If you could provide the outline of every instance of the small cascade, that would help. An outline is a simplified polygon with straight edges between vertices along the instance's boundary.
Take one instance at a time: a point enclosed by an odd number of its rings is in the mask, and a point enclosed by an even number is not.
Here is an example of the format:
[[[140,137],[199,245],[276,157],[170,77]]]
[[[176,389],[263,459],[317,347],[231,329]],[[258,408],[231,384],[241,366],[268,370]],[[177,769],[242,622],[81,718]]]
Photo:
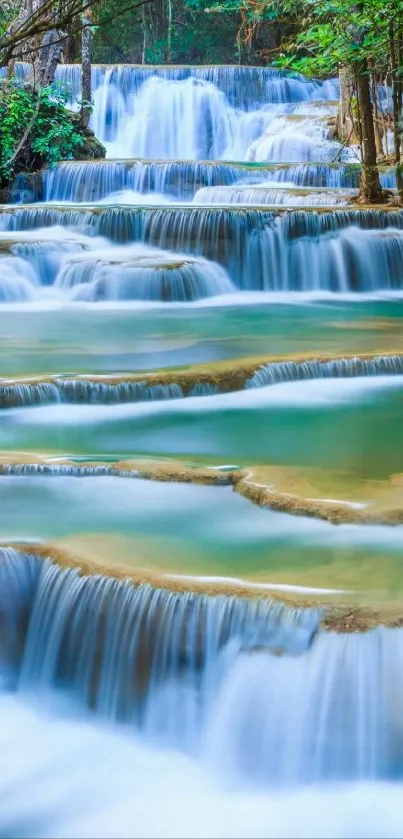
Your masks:
[[[0,303],[15,303],[35,300],[35,287],[37,284],[37,279],[34,269],[24,260],[17,257],[1,257],[0,260],[1,271],[0,276]]]
[[[153,300],[165,302],[183,302],[233,291],[234,288],[228,276],[222,267],[205,259],[157,250],[138,245],[130,248],[115,248],[69,259],[64,265],[55,282],[55,286],[61,290],[71,292],[72,299],[93,302],[107,300]]]
[[[160,384],[150,385],[146,382],[136,381],[124,381],[113,384],[75,379],[57,379],[53,382],[0,385],[0,408],[7,408],[64,402],[72,404],[108,404],[143,401],[152,401],[176,399],[184,397],[184,392],[178,384]]]
[[[5,582],[0,591],[0,615],[9,608],[11,587],[17,634],[23,631],[18,623],[22,608],[17,597],[21,586],[21,601],[26,609],[27,590],[26,573],[31,580],[33,566],[36,572],[36,586],[28,589],[31,596],[29,621],[18,682],[20,688],[38,691],[59,687],[73,692],[79,700],[110,719],[136,723],[148,732],[170,739],[173,743],[190,745],[198,739],[211,699],[228,664],[241,651],[263,646],[269,650],[297,655],[308,650],[316,634],[321,614],[317,609],[291,609],[271,600],[239,598],[232,596],[208,596],[153,588],[146,584],[135,586],[129,581],[95,574],[85,577],[78,568],[61,568],[48,560],[0,548],[0,561]],[[12,568],[12,575],[4,569]]]
[[[59,293],[72,294],[74,298],[88,301],[128,299],[187,301],[235,290],[232,283],[239,289],[274,291],[290,291],[373,292],[379,290],[398,290],[402,288],[401,264],[403,243],[403,214],[399,211],[360,210],[347,208],[326,212],[302,210],[284,211],[266,208],[175,207],[153,208],[110,207],[100,210],[67,210],[38,207],[17,209],[0,215],[3,229],[33,229],[54,224],[83,228],[89,218],[91,223],[86,231],[120,242],[141,241],[161,251],[152,251],[138,245],[125,249],[100,247],[99,241],[89,235],[86,241],[91,253],[65,254],[55,285]],[[218,265],[224,266],[230,277]]]
[[[338,158],[342,161],[359,161],[355,151],[348,147],[342,148],[338,142],[329,140],[329,128],[325,120],[297,117],[293,114],[284,116],[276,116],[264,131],[250,146],[246,152],[246,160],[253,162],[297,162],[304,161],[308,162],[327,161]]]
[[[176,384],[158,384],[150,385],[145,382],[129,381],[111,384],[72,379],[68,380],[58,379],[57,384],[62,401],[73,403],[83,402],[88,403],[107,404],[142,401],[157,401],[184,398],[184,393],[182,387]]]
[[[51,477],[110,477],[108,476],[127,478],[139,477],[139,471],[134,469],[118,469],[111,465],[103,465],[89,466],[81,464],[77,465],[67,464],[27,463],[1,464],[1,474],[9,476],[38,476],[45,475]]]
[[[35,198],[43,197],[44,201],[94,202],[111,197],[126,190],[149,197],[163,195],[181,201],[192,200],[196,193],[204,187],[223,187],[236,185],[240,188],[255,185],[269,186],[271,182],[282,183],[288,186],[335,189],[340,188],[358,188],[360,175],[360,165],[321,164],[267,165],[263,164],[253,165],[191,161],[107,161],[67,162],[41,172],[41,184]],[[393,169],[381,173],[382,181],[387,188],[396,187],[395,174]]]
[[[296,188],[291,189],[270,187],[262,184],[258,184],[252,187],[246,186],[235,186],[205,187],[198,190],[193,200],[194,204],[221,204],[226,205],[231,204],[256,205],[318,206],[347,205],[356,192],[354,191],[340,190],[331,192],[325,189],[317,188],[306,189]]]
[[[356,358],[329,360],[312,360],[300,362],[288,361],[275,363],[271,362],[260,368],[245,384],[246,388],[264,387],[285,382],[325,378],[344,378],[368,376],[402,375],[403,371],[403,356],[378,356],[370,359]]]
[[[321,610],[290,608],[275,601],[170,591],[95,574],[87,576],[77,568],[63,568],[34,554],[4,548],[0,550],[0,621],[7,631],[1,633],[1,673],[20,689],[45,696],[53,688],[63,689],[72,699],[104,718],[133,724],[149,736],[186,750],[204,755],[209,764],[233,776],[235,772],[262,785],[288,785],[329,780],[401,778],[403,771],[403,732],[400,709],[403,694],[402,659],[402,630],[379,628],[349,635],[320,631]],[[290,702],[290,696],[298,696],[298,703]]]
[[[210,758],[228,772],[236,769],[242,775],[253,778],[261,784],[280,785],[335,780],[402,778],[403,769],[403,730],[400,711],[403,694],[403,631],[379,628],[368,632],[348,635],[322,634],[306,654],[296,658],[270,656],[263,652],[246,652],[233,663],[212,711],[208,741]]]
[[[218,385],[210,383],[199,382],[194,385],[189,391],[188,396],[190,397],[197,396],[195,397],[203,396],[207,396],[216,395],[220,393],[220,389]]]
[[[57,403],[61,401],[60,391],[56,383],[50,382],[41,382],[39,383],[25,384],[16,383],[4,385],[0,383],[0,408],[7,408],[23,406],[30,406]]]
[[[78,253],[87,250],[92,244],[88,237],[77,234],[73,234],[61,226],[52,227],[49,229],[45,228],[36,232],[27,231],[12,235],[0,233],[0,249],[8,248],[9,253],[18,257],[25,262],[29,262],[30,270],[39,285],[52,285],[66,254]]]
[[[39,228],[58,226],[62,225],[75,228],[75,230],[81,233],[86,232],[91,233],[91,228],[95,229],[97,219],[95,215],[91,210],[63,209],[46,206],[24,207],[14,209],[10,212],[0,212],[0,231],[15,232],[35,230]]]
[[[175,383],[160,383],[152,384],[145,381],[130,380],[113,383],[87,379],[57,378],[50,382],[0,384],[0,408],[4,409],[9,408],[60,403],[75,404],[117,404],[134,402],[167,401],[192,397],[212,396],[227,391],[217,384],[209,382],[198,382],[186,389]],[[245,383],[244,388],[265,387],[286,382],[327,378],[349,378],[353,377],[403,375],[403,355],[382,355],[371,358],[343,358],[326,360],[316,359],[304,361],[288,361],[270,362],[260,367]]]
[[[192,199],[198,187],[219,184],[232,184],[248,171],[244,167],[222,163],[210,163],[194,161],[133,161],[70,162],[45,170],[42,174],[43,201],[58,201],[91,202],[100,200],[120,191],[129,190],[143,194],[155,193],[168,195],[180,200]]]
[[[28,555],[23,563],[19,554],[12,549],[1,547],[0,552],[0,689],[15,687],[15,683],[23,655],[29,619],[40,571],[40,566],[36,558]]]

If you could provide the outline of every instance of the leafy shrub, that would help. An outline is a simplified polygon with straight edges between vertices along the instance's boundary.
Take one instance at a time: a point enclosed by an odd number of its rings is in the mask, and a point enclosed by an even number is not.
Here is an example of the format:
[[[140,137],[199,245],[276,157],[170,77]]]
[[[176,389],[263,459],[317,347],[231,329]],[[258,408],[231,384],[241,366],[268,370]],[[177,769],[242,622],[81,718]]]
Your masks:
[[[25,170],[29,171],[45,163],[54,164],[60,160],[72,159],[75,148],[83,144],[83,139],[74,123],[71,112],[66,108],[67,93],[55,85],[44,88],[38,92],[27,86],[23,87],[9,81],[0,82],[0,180],[7,183],[17,171]]]

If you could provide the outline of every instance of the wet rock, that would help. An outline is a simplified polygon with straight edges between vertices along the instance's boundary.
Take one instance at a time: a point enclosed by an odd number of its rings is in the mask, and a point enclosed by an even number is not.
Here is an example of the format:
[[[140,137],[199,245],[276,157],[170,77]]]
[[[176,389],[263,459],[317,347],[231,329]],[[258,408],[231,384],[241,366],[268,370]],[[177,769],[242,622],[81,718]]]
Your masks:
[[[106,157],[106,150],[102,143],[97,139],[94,133],[90,128],[80,130],[84,141],[82,146],[77,146],[74,154],[74,158],[80,161],[102,159]]]

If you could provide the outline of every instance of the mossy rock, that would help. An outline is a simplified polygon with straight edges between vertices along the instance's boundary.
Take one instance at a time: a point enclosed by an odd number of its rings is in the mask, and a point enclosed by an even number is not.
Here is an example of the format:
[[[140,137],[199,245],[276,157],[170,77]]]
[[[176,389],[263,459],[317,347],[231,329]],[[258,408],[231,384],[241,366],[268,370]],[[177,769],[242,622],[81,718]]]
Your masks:
[[[102,159],[104,159],[106,155],[106,150],[102,143],[97,139],[94,133],[91,129],[88,128],[81,131],[83,139],[83,143],[81,146],[77,146],[74,152],[74,158],[80,161]]]

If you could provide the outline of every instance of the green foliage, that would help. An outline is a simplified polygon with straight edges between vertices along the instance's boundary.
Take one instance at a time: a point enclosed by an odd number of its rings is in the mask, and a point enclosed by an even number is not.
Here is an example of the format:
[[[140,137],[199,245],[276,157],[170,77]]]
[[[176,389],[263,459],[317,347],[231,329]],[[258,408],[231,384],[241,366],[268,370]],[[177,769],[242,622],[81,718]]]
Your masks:
[[[71,114],[66,107],[67,94],[56,86],[43,88],[38,94],[28,87],[22,87],[12,82],[4,82],[0,83],[0,180],[9,181],[18,170],[45,163],[54,164],[60,160],[73,158],[74,148],[82,145],[83,139],[74,125]]]
[[[137,8],[109,21],[109,16],[113,17],[113,0],[98,0],[94,10],[94,22],[108,17],[108,22],[96,28],[93,44],[93,63],[142,63],[144,45],[144,57],[146,64],[163,64],[167,62],[168,31],[167,3],[151,3],[145,7],[144,16]],[[206,14],[207,2],[196,3],[191,0],[172,0],[171,64],[204,64],[235,63],[238,59],[236,43],[240,20],[237,13]],[[144,44],[144,18],[146,22],[146,36]]]
[[[275,64],[284,69],[292,69],[310,76],[326,76],[337,73],[339,66],[349,64],[359,68],[364,64],[369,66],[371,71],[384,76],[390,71],[390,49],[391,27],[400,40],[403,29],[403,0],[331,0],[210,0],[186,0],[192,7],[216,13],[215,18],[220,14],[238,13],[242,16],[243,32],[248,35],[253,25],[261,31],[273,24],[279,25],[281,30],[282,46],[276,58]],[[403,77],[403,67],[394,68],[395,78]]]

